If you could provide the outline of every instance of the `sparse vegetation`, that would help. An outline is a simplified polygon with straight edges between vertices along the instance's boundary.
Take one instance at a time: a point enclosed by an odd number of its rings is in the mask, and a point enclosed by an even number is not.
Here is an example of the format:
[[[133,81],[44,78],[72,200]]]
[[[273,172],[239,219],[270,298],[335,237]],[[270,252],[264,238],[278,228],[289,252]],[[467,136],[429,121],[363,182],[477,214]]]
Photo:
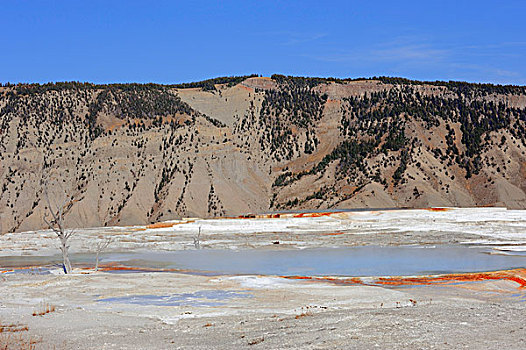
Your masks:
[[[251,74],[253,75],[241,76],[219,77],[217,78],[209,79],[197,82],[185,83],[170,85],[170,87],[183,89],[186,88],[201,88],[206,91],[216,91],[215,84],[225,84],[230,87],[240,83],[245,80],[252,77],[257,77],[257,74]]]
[[[79,208],[87,206],[99,217],[100,225],[113,225],[128,220],[137,208],[144,208],[144,222],[150,222],[196,214],[188,208],[203,207],[199,215],[220,216],[229,212],[227,196],[255,196],[245,202],[246,211],[256,210],[328,207],[356,197],[370,184],[379,184],[389,197],[400,198],[400,205],[411,205],[415,186],[424,194],[423,182],[448,198],[451,186],[465,188],[472,181],[483,182],[486,190],[492,193],[496,177],[524,190],[525,184],[518,175],[526,153],[526,111],[517,96],[525,94],[524,87],[452,82],[420,82],[397,78],[375,77],[368,79],[309,78],[274,75],[272,81],[253,79],[236,92],[245,104],[237,106],[231,121],[199,112],[190,91],[182,100],[180,89],[196,87],[218,94],[211,86],[239,84],[252,75],[214,79],[189,85],[121,84],[100,85],[76,82],[6,85],[0,96],[0,205],[2,232],[15,231],[39,221],[47,206],[41,173],[52,175],[68,195],[67,215],[80,216]],[[267,172],[273,187],[265,200],[259,192],[238,193],[226,188],[238,180],[237,173],[249,170],[250,176],[261,181]],[[478,205],[488,205],[496,200],[491,196],[479,194],[476,185],[473,200]],[[196,204],[195,187],[205,183],[204,203]],[[241,170],[227,166],[224,160],[234,158]],[[55,194],[50,195],[53,203],[62,201]]]
[[[45,302],[41,302],[38,307],[38,308],[33,311],[32,316],[43,316],[49,313],[55,312],[55,306],[53,305],[51,305]]]

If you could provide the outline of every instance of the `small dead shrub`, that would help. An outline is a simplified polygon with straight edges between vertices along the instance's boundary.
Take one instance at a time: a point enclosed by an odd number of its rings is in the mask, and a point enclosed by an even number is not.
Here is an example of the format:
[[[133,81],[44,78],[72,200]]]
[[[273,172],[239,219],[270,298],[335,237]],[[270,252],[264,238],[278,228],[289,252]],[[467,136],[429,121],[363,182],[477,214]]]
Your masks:
[[[19,332],[28,331],[28,326],[26,325],[16,324],[12,324],[6,325],[0,324],[0,333],[14,333]]]
[[[38,309],[34,310],[32,314],[34,316],[42,316],[55,311],[55,306],[47,303],[40,303]]]
[[[6,324],[0,323],[0,350],[19,349],[35,349],[36,345],[39,341],[29,336],[28,333],[29,329],[27,325],[17,324]]]
[[[262,337],[258,338],[256,338],[252,340],[248,341],[248,345],[255,345],[263,342],[264,340],[264,338]]]
[[[309,306],[305,307],[303,307],[301,308],[302,312],[294,317],[296,318],[294,319],[298,319],[309,316],[313,316],[313,312],[311,311]]]
[[[25,349],[32,350],[36,349],[36,345],[39,341],[30,337],[25,334],[0,334],[0,349],[4,350],[17,349]]]
[[[300,314],[295,316],[295,319],[298,319],[309,316],[311,316],[314,314],[310,311],[306,311],[301,313]]]

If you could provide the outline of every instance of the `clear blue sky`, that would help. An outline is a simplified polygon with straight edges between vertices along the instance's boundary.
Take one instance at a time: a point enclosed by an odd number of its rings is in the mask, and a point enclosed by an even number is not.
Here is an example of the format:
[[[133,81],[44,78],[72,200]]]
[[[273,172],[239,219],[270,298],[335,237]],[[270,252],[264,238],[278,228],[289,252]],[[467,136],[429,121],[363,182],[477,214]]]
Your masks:
[[[459,80],[526,85],[526,1],[461,1],[401,1],[220,1],[84,0],[42,1],[4,0],[0,6],[0,82],[39,82],[72,80],[98,82],[146,82],[169,83],[193,81],[219,76],[256,73],[266,75],[277,73],[308,76],[367,77],[380,75],[399,76],[422,80]]]

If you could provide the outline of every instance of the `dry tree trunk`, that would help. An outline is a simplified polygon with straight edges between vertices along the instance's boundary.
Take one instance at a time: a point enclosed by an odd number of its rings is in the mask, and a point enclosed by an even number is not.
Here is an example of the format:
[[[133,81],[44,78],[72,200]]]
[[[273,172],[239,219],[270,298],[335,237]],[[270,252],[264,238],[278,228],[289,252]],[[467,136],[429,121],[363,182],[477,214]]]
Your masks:
[[[196,249],[200,249],[201,248],[200,243],[201,230],[201,226],[199,226],[198,232],[197,236],[194,236],[193,238],[194,242],[194,246]]]
[[[66,239],[59,237],[61,242],[61,250],[63,258],[63,263],[64,271],[66,274],[71,273],[71,269],[72,270],[68,252],[69,247]]]
[[[69,238],[74,234],[74,230],[66,230],[64,223],[64,207],[66,206],[67,200],[64,200],[63,204],[54,209],[51,203],[47,188],[47,184],[45,184],[44,193],[48,206],[49,211],[53,219],[50,222],[45,214],[43,218],[49,228],[53,230],[59,239],[60,241],[60,249],[62,254],[63,260],[63,265],[64,273],[67,274],[71,273],[72,270],[68,252],[69,248]]]

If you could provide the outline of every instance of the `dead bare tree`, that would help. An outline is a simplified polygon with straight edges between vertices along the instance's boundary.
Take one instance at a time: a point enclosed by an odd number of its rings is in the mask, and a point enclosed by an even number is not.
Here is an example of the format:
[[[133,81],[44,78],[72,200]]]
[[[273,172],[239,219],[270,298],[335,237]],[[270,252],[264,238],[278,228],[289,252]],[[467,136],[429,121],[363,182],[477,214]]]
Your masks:
[[[63,269],[65,274],[69,274],[72,270],[68,252],[69,250],[69,240],[74,234],[74,230],[65,228],[64,219],[64,209],[67,204],[67,198],[65,198],[62,204],[55,207],[52,205],[49,196],[47,185],[45,182],[44,187],[44,194],[48,207],[48,209],[52,217],[52,221],[48,219],[47,214],[44,214],[43,219],[48,227],[54,231],[60,241],[60,249],[62,253],[63,261]]]
[[[42,154],[42,168],[41,183],[45,199],[52,218],[50,221],[48,218],[47,213],[44,212],[43,219],[49,229],[52,229],[60,240],[60,248],[63,258],[63,269],[65,274],[69,274],[72,270],[68,252],[69,250],[69,239],[74,235],[75,231],[72,229],[66,229],[64,222],[64,210],[69,201],[66,195],[63,201],[61,204],[54,207],[51,203],[49,196],[47,175],[45,170],[47,161],[45,151],[36,146],[31,140],[29,144],[38,152]]]
[[[96,249],[96,258],[95,271],[98,271],[99,259],[100,253],[104,251],[110,245],[112,241],[111,237],[109,237],[104,240],[99,240],[101,241],[97,242]]]

